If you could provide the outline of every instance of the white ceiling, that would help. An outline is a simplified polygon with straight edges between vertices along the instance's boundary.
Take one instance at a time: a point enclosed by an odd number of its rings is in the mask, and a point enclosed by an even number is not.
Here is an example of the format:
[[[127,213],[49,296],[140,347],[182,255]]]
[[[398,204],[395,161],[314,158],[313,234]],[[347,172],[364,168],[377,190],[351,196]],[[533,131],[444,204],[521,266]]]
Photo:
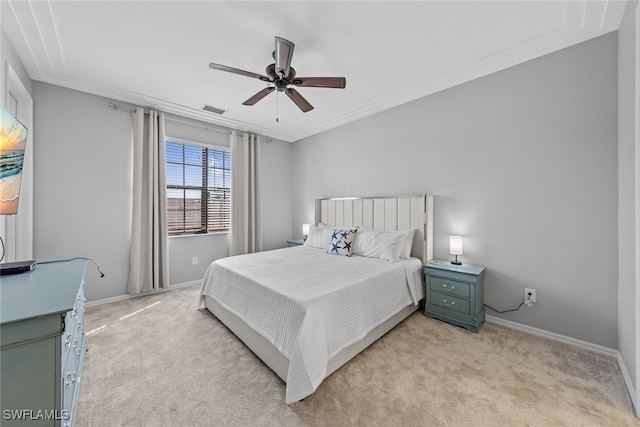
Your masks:
[[[346,2],[314,1],[256,2],[234,1],[50,1],[1,0],[2,27],[16,50],[32,79],[88,92],[122,101],[288,141],[294,141],[609,32],[618,29],[627,1],[548,0],[544,1],[360,1]],[[299,92],[316,108],[304,114],[285,96],[274,92],[251,108],[241,103],[266,86],[260,80],[209,69],[207,64],[214,62],[261,74],[271,61],[275,35],[296,43],[292,64],[299,76],[345,76],[347,81],[346,89],[298,88]],[[226,110],[221,116],[200,110],[206,104]]]

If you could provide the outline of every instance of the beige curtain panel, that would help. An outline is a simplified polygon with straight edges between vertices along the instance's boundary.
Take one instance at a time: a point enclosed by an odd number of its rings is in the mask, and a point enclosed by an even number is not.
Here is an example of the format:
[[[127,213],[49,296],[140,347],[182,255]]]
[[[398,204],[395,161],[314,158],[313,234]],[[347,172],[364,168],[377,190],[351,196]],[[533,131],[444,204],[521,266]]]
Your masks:
[[[135,294],[169,287],[166,193],[165,150],[165,122],[163,113],[154,111],[145,112],[143,108],[137,108],[133,115],[133,171],[132,230],[130,250],[130,260],[127,293]]]
[[[263,244],[260,193],[260,137],[249,133],[239,134],[233,130],[230,137],[232,179],[231,186],[231,230],[229,256],[257,252],[262,250]]]

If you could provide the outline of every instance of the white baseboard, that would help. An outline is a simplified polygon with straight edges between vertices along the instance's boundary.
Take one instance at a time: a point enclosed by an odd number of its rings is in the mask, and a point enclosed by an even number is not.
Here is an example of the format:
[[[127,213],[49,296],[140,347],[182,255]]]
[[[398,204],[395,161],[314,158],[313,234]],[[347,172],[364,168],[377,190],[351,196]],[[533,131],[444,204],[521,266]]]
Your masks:
[[[489,315],[486,315],[486,322],[491,323],[511,329],[523,332],[532,335],[571,345],[580,348],[615,358],[619,358],[619,352],[617,350],[591,343],[552,332],[511,321]]]
[[[632,383],[631,378],[622,358],[620,353],[618,353],[617,360],[627,387],[627,389],[633,404],[636,411],[636,416],[640,418],[640,405],[637,404],[638,400],[637,399],[637,395],[636,390],[632,387]]]
[[[533,327],[504,319],[489,315],[485,315],[486,322],[491,323],[511,329],[570,345],[586,350],[612,357],[616,359],[622,374],[630,397],[636,411],[636,416],[640,417],[640,405],[637,405],[637,394],[623,360],[619,351],[617,350],[580,340]]]
[[[202,280],[193,280],[195,281],[186,282],[170,285],[168,289],[162,289],[144,293],[138,294],[127,294],[93,301],[87,302],[85,304],[87,307],[100,305],[113,302],[135,298],[145,296],[166,292],[185,287],[198,285],[202,285]]]

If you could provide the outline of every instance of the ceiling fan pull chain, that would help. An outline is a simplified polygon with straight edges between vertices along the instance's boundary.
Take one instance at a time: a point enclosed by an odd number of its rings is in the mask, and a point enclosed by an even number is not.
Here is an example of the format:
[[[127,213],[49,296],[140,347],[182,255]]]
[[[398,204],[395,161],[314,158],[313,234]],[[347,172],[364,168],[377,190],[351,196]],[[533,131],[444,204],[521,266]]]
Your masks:
[[[276,121],[278,124],[279,120],[279,96],[278,92],[280,91],[276,91]]]

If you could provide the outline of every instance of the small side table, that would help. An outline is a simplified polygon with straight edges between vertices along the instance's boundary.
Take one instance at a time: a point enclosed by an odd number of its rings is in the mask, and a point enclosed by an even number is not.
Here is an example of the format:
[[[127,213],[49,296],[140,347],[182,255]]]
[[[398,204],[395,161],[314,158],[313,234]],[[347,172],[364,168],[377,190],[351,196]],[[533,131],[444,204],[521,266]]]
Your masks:
[[[287,240],[287,247],[291,247],[303,245],[304,244],[304,240],[302,239],[289,239],[291,240]]]
[[[485,311],[483,299],[483,278],[486,267],[470,264],[454,265],[449,261],[437,260],[432,263],[423,264],[426,282],[426,294],[425,315],[460,326],[477,333],[481,323],[485,322]]]

